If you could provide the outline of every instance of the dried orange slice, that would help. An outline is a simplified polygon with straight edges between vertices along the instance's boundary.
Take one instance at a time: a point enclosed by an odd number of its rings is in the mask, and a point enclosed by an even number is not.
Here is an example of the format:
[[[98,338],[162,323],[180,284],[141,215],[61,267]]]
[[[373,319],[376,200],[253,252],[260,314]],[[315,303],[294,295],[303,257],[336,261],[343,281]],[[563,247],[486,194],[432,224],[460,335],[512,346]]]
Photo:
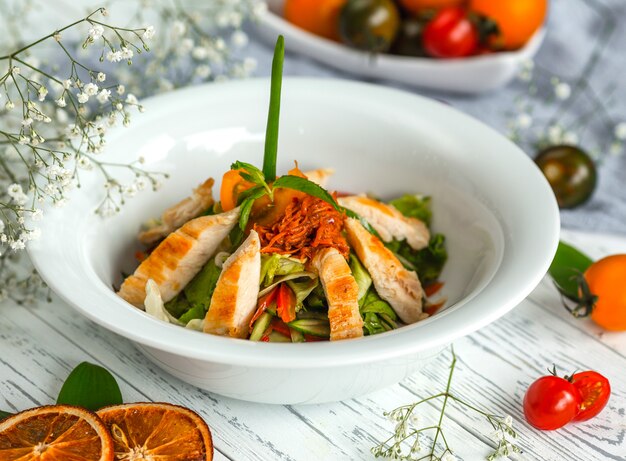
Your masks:
[[[211,434],[209,428],[203,419],[196,413],[186,408],[166,403],[134,403],[128,404],[106,407],[97,412],[111,433],[114,441],[115,459],[133,461],[210,461],[213,457],[213,447]]]
[[[7,418],[0,422],[0,461],[114,461],[113,441],[107,429],[99,417],[92,412],[81,408],[65,405],[55,405],[36,408],[22,412]]]

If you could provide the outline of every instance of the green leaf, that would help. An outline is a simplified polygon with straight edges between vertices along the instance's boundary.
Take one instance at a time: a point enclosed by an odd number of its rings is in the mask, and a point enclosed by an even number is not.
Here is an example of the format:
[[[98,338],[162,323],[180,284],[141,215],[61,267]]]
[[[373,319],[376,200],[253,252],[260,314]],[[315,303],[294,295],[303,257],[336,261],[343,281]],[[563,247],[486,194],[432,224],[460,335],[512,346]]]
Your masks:
[[[349,264],[352,274],[356,282],[359,289],[358,294],[358,300],[360,304],[365,300],[365,296],[368,292],[369,289],[372,284],[372,280],[369,274],[357,257],[357,256],[350,252],[350,257]]]
[[[239,222],[239,228],[243,231],[245,231],[250,215],[253,206],[255,201],[260,198],[267,194],[267,190],[260,188],[253,193],[252,193],[242,202],[241,207]]]
[[[299,261],[284,255],[275,253],[270,255],[264,253],[261,258],[261,287],[266,287],[272,285],[276,276],[281,276],[305,272],[305,266]]]
[[[12,413],[7,412],[0,410],[0,421],[13,415]]]
[[[371,335],[380,333],[397,328],[396,319],[397,321],[397,315],[391,306],[379,296],[375,289],[372,287],[364,298],[361,303],[360,312],[363,318],[364,324],[364,331],[366,335]]]
[[[211,258],[207,264],[202,269],[187,285],[184,290],[186,298],[191,305],[191,308],[198,306],[202,306],[207,311],[218,280],[222,270],[216,266],[214,258]]]
[[[572,246],[561,241],[559,244],[555,257],[549,269],[549,273],[560,291],[566,296],[572,299],[578,299],[578,285],[575,279],[576,275],[584,273],[593,263],[592,259]]]
[[[207,310],[204,305],[197,304],[199,305],[195,305],[179,318],[179,321],[185,325],[190,321],[196,319],[202,319],[205,317]]]
[[[420,220],[430,227],[432,217],[431,204],[431,198],[427,196],[413,195],[405,195],[388,203],[392,205],[405,216],[415,218]]]
[[[70,374],[64,383],[57,399],[57,404],[62,404],[73,405],[83,407],[93,411],[96,411],[105,406],[121,404],[123,401],[120,389],[113,375],[106,369],[97,365],[86,362],[82,362]]]
[[[277,179],[273,184],[273,188],[284,188],[296,190],[307,194],[325,201],[333,206],[336,210],[343,211],[342,207],[340,207],[330,193],[320,186],[303,177],[289,175],[285,175]]]
[[[247,181],[255,184],[262,187],[268,191],[271,191],[265,179],[263,172],[253,165],[245,162],[237,161],[231,165],[231,169],[236,170],[243,170],[239,174],[243,179]]]
[[[191,308],[191,303],[187,300],[184,290],[177,295],[172,299],[164,304],[165,309],[174,317],[178,319],[186,312]]]
[[[399,241],[386,242],[385,246],[393,252],[398,258],[408,269],[416,271],[420,280],[424,285],[437,280],[439,277],[448,257],[445,245],[445,236],[442,234],[436,234],[431,236],[428,247],[421,250],[415,250],[411,248],[405,240]]]
[[[380,239],[382,241],[380,234],[371,226],[367,220],[351,210],[345,208],[341,208],[341,212],[342,211],[349,217],[358,220],[365,229],[373,235]]]
[[[276,43],[272,65],[271,80],[271,91],[266,133],[265,148],[263,166],[263,172],[266,181],[271,182],[276,179],[276,166],[278,143],[280,113],[281,95],[282,79],[284,55],[284,37],[280,34]]]

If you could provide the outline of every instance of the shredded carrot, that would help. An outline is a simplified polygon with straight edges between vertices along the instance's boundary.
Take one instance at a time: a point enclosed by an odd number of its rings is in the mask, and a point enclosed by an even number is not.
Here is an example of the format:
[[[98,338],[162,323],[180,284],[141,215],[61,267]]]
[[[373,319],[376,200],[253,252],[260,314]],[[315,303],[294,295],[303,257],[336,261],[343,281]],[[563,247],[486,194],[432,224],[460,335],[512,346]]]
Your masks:
[[[284,214],[274,223],[266,226],[255,224],[254,228],[260,236],[261,244],[261,252],[266,253],[276,253],[288,255],[302,259],[312,258],[317,251],[323,248],[332,247],[336,248],[344,257],[348,258],[350,249],[342,233],[345,216],[325,201],[305,194],[303,198],[295,197],[285,210]]]

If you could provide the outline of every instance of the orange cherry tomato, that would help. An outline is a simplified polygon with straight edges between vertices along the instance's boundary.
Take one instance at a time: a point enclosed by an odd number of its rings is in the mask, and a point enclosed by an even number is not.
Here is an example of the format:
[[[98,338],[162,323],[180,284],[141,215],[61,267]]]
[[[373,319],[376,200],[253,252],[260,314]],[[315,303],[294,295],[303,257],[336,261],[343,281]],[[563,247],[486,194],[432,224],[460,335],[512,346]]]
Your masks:
[[[542,25],[546,17],[548,5],[548,0],[469,0],[469,10],[484,15],[496,22],[500,30],[500,34],[495,40],[494,45],[499,48],[510,49],[516,49],[522,47]]]
[[[220,190],[220,198],[222,210],[227,211],[234,209],[237,205],[237,198],[240,193],[254,186],[254,184],[243,179],[240,175],[241,170],[229,170],[224,174]]]
[[[400,0],[400,4],[408,11],[412,13],[418,13],[424,10],[431,9],[439,9],[447,7],[456,6],[461,6],[464,2],[464,0]]]
[[[617,254],[600,259],[591,265],[584,273],[584,277],[592,294],[598,297],[591,314],[592,320],[603,328],[613,331],[626,331],[626,254]]]
[[[335,41],[339,41],[339,27],[338,25],[340,10],[348,0],[286,0],[284,7],[284,16],[286,20],[299,27],[312,33]]]

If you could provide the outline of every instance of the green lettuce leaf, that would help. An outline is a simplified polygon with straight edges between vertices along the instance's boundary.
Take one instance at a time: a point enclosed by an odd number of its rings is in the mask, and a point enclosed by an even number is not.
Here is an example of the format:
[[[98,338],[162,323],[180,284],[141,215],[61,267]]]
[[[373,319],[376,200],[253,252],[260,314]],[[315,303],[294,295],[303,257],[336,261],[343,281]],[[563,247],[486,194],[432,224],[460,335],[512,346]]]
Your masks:
[[[351,253],[349,263],[352,274],[359,288],[358,299],[360,304],[364,300],[367,293],[372,283],[372,280],[369,274],[357,257],[357,256]]]
[[[289,257],[275,253],[271,255],[261,255],[261,286],[266,287],[273,284],[275,276],[281,276],[288,275],[300,272],[305,272],[304,264],[299,261]]]
[[[202,319],[206,316],[207,310],[203,305],[197,304],[199,305],[194,305],[178,319],[182,324],[187,325],[191,320],[198,319]]]
[[[397,328],[397,315],[390,305],[379,296],[373,287],[368,292],[361,304],[360,310],[364,323],[364,333],[367,335],[377,334]]]
[[[319,278],[307,279],[306,278],[301,280],[290,280],[286,282],[288,286],[292,289],[296,297],[296,311],[298,311],[304,307],[303,304],[304,301],[312,292],[319,284]]]
[[[171,300],[164,304],[166,309],[173,317],[184,323],[196,318],[203,318],[210,306],[212,296],[221,273],[221,269],[217,267],[213,257],[203,268],[179,294]]]
[[[431,198],[427,196],[413,195],[405,195],[388,203],[392,205],[405,216],[408,217],[416,218],[422,221],[428,226],[430,226],[432,218],[431,202]]]
[[[436,281],[439,277],[448,257],[445,245],[445,236],[442,234],[436,234],[431,236],[428,247],[421,250],[415,250],[410,247],[406,241],[392,241],[385,244],[399,259],[408,269],[416,271],[422,284],[427,284],[431,282]]]

